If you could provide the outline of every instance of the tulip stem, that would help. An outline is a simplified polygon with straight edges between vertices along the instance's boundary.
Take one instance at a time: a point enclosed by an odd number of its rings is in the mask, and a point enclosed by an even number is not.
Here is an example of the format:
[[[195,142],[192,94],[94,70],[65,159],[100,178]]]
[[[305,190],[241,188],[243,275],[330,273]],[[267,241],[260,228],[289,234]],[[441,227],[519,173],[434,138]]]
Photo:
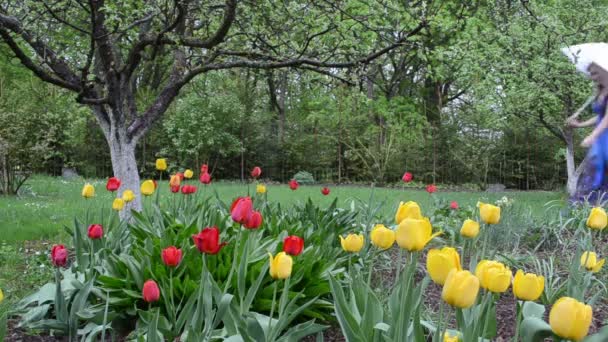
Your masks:
[[[399,282],[400,273],[401,269],[401,264],[403,257],[403,249],[399,248],[399,252],[396,265],[396,271],[395,280],[395,284],[398,284]]]
[[[173,322],[175,322],[177,321],[175,304],[174,303],[173,281],[173,267],[171,267],[170,270],[170,291],[169,295],[171,299],[170,298],[171,306],[171,311],[173,318]]]
[[[484,229],[483,231],[484,235],[484,239],[482,249],[481,257],[483,260],[486,256],[486,247],[488,243],[489,237],[489,226],[488,224],[484,224]]]
[[[226,293],[231,285],[231,280],[233,276],[236,267],[238,254],[238,250],[240,246],[241,235],[242,233],[242,229],[239,225],[237,237],[235,242],[232,263],[231,267],[226,283],[224,290],[225,294]]]
[[[519,337],[520,323],[522,316],[523,307],[522,302],[518,301],[517,302],[517,314],[516,321],[515,332],[513,341],[516,342],[518,341]]]
[[[444,309],[444,301],[440,299],[439,308],[439,321],[437,327],[436,333],[436,337],[435,341],[443,341],[443,329]]]
[[[483,327],[481,333],[481,337],[484,338],[485,332],[486,332],[489,319],[489,315],[492,305],[492,293],[488,291],[485,296],[484,299],[483,303],[484,303],[481,309],[482,314],[485,313],[483,319],[484,317],[484,322]]]
[[[269,318],[268,329],[268,336],[271,336],[270,331],[271,333],[271,328],[274,311],[276,300],[278,286],[277,285],[277,281],[275,280],[274,284],[273,297],[272,301],[270,314]]]

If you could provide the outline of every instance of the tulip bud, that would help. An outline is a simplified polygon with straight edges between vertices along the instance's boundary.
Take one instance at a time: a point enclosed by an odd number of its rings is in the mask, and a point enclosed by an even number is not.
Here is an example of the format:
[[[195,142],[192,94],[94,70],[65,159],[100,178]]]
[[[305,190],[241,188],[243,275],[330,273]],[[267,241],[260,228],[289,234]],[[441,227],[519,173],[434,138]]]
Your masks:
[[[198,250],[203,253],[214,255],[218,253],[227,243],[219,243],[220,237],[219,229],[215,226],[205,228],[198,234],[192,236],[193,241]]]
[[[151,180],[147,180],[142,183],[141,188],[140,190],[142,195],[147,196],[149,196],[153,194],[156,188],[154,182]]]
[[[370,236],[372,244],[380,249],[385,250],[389,248],[394,245],[395,239],[395,232],[392,230],[387,228],[381,224],[376,224],[370,233]]]
[[[414,251],[419,251],[423,249],[429,241],[442,233],[438,232],[432,235],[432,227],[428,218],[421,219],[405,218],[398,226],[396,232],[396,239],[397,243],[401,248],[406,249],[411,252]]]
[[[545,277],[530,273],[525,273],[521,270],[518,270],[514,278],[513,283],[513,290],[514,294],[518,299],[526,301],[534,301],[538,299],[542,294],[544,289],[544,278]]]
[[[289,186],[291,190],[297,190],[298,186],[299,188],[299,183],[294,179],[293,179],[289,181]]]
[[[90,183],[86,183],[83,188],[82,191],[82,196],[86,199],[88,199],[94,197],[95,193],[95,191],[94,187]]]
[[[478,263],[475,272],[476,276],[479,278],[481,286],[482,287],[487,290],[496,293],[501,293],[506,291],[511,283],[512,273],[509,268],[500,262],[488,260],[483,260]]]
[[[405,172],[402,177],[402,181],[406,183],[408,183],[412,181],[413,179],[413,174],[409,172]]]
[[[109,178],[106,185],[106,189],[111,192],[113,192],[119,189],[121,184],[121,180],[115,177],[110,177],[112,178]]]
[[[116,211],[120,211],[123,210],[125,203],[125,201],[121,198],[116,198],[113,200],[112,209]]]
[[[267,192],[267,189],[265,185],[263,184],[258,184],[256,187],[256,192],[260,194],[263,194]]]
[[[398,224],[402,222],[405,218],[421,219],[423,218],[420,207],[417,203],[412,201],[406,202],[401,202],[395,216],[395,223]]]
[[[587,220],[586,223],[589,228],[599,230],[603,230],[608,224],[608,217],[604,209],[599,207],[594,207],[591,211]]]
[[[437,189],[436,185],[432,184],[428,184],[430,185],[427,185],[426,190],[429,194],[435,193],[437,190]]]
[[[453,268],[448,274],[442,292],[442,299],[455,308],[467,308],[471,306],[475,303],[479,290],[479,279],[468,271],[459,271]]]
[[[552,330],[555,334],[564,339],[579,341],[587,336],[593,317],[592,307],[580,302],[573,298],[567,297],[562,297],[555,302],[552,307],[549,316],[549,322]]]
[[[0,302],[1,304],[4,299],[4,294],[1,288],[0,291]]]
[[[451,269],[462,270],[459,254],[453,247],[445,247],[440,250],[438,249],[430,249],[427,255],[426,265],[428,274],[434,282],[440,285],[444,285],[446,279]]]
[[[67,263],[68,252],[64,245],[60,244],[56,245],[53,245],[51,252],[51,260],[53,264],[57,267],[62,267],[66,265]]]
[[[261,213],[257,211],[253,211],[250,216],[245,222],[244,224],[243,224],[245,228],[250,229],[255,229],[259,228],[262,224],[263,220]]]
[[[292,273],[293,261],[291,257],[284,252],[279,252],[274,258],[269,252],[270,264],[269,273],[273,279],[285,279],[289,277]]]
[[[122,195],[122,199],[127,203],[128,203],[134,200],[135,199],[135,195],[133,191],[131,190],[125,190]]]
[[[585,251],[581,256],[580,261],[581,266],[586,268],[589,271],[593,271],[591,272],[596,273],[600,271],[603,266],[605,262],[605,259],[602,259],[598,260],[597,258],[597,254],[594,252]]]
[[[301,254],[304,248],[304,241],[301,237],[297,236],[288,236],[284,239],[283,244],[283,251],[290,255],[295,256],[297,256]]]
[[[91,239],[99,239],[103,237],[103,229],[102,225],[98,224],[91,224],[88,228],[88,237]]]
[[[158,158],[160,159],[157,159],[155,165],[157,170],[160,171],[165,171],[167,168],[167,164],[166,159],[162,158]]]
[[[479,202],[478,206],[480,210],[480,216],[482,221],[487,224],[498,224],[500,220],[501,211],[500,207],[489,204]]]
[[[466,219],[468,220],[465,220],[461,228],[460,233],[463,236],[467,238],[475,238],[479,233],[480,227],[479,223],[470,219]]]
[[[326,187],[324,187],[321,189],[321,193],[325,196],[329,195],[330,193],[330,189]]]
[[[459,206],[458,202],[454,201],[453,200],[450,204],[450,208],[453,210],[457,210],[459,207]]]
[[[255,166],[252,170],[251,172],[251,176],[252,178],[256,178],[260,177],[260,176],[262,172],[261,168],[259,166]]]
[[[148,280],[143,284],[142,294],[143,300],[149,303],[150,303],[158,301],[160,297],[160,292],[159,288],[157,284],[154,280]]]
[[[169,183],[170,187],[180,186],[181,182],[181,180],[180,176],[176,174],[177,175],[173,175],[170,177],[170,181]]]
[[[210,184],[211,180],[211,177],[209,173],[205,171],[201,174],[199,179],[201,183],[206,185]]]
[[[348,234],[346,238],[344,238],[340,236],[341,245],[344,251],[348,252],[357,253],[363,248],[365,240],[364,236],[360,234]]]
[[[174,267],[178,266],[182,259],[182,250],[177,248],[174,246],[170,246],[170,247],[163,249],[161,255],[164,264],[170,267]]]

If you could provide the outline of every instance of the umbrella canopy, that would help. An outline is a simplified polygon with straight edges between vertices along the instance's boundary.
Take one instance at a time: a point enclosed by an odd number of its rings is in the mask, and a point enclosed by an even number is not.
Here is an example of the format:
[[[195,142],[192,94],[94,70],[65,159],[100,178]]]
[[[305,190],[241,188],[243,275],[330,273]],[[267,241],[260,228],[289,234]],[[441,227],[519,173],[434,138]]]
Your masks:
[[[579,71],[589,76],[589,73],[588,69],[591,64],[594,63],[602,68],[606,71],[608,71],[608,44],[604,43],[588,43],[584,44],[575,45],[563,48],[562,51],[575,65]]]

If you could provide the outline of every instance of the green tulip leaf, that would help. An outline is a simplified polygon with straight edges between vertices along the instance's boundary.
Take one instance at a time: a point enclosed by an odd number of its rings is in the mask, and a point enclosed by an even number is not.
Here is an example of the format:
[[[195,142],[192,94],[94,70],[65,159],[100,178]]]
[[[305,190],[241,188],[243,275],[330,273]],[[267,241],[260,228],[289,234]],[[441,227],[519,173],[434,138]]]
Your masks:
[[[548,323],[547,323],[541,319],[535,317],[531,317],[523,320],[521,324],[521,333],[522,342],[539,342],[543,341],[543,339],[552,335],[552,330]]]
[[[523,305],[523,309],[522,313],[524,318],[530,318],[534,317],[542,319],[546,310],[544,305],[529,301],[525,301]]]

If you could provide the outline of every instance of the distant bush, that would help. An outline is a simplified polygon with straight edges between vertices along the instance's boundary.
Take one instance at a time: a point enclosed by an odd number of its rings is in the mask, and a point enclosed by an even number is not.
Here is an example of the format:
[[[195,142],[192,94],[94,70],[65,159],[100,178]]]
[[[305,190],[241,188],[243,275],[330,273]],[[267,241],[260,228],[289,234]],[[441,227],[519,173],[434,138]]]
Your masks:
[[[316,183],[314,178],[312,174],[306,171],[299,171],[294,175],[293,179],[295,179],[299,184],[306,185],[311,185]]]

